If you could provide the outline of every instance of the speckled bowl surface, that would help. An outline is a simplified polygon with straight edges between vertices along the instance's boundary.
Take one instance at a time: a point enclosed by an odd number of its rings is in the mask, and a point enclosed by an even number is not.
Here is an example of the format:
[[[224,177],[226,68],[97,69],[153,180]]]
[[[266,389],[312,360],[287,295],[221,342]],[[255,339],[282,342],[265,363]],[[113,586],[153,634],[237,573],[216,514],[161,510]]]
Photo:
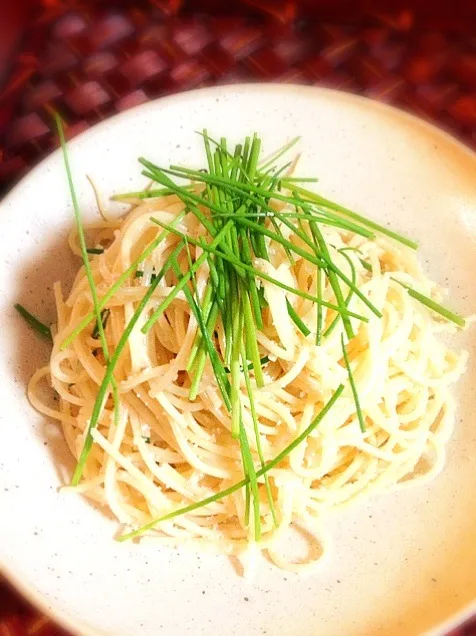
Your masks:
[[[471,351],[468,371],[457,387],[458,417],[455,433],[448,447],[447,467],[433,484],[383,496],[332,515],[327,526],[334,540],[331,558],[312,575],[300,578],[261,563],[252,582],[240,578],[228,559],[218,555],[114,541],[116,522],[80,497],[57,493],[73,464],[56,425],[35,414],[27,402],[24,388],[33,370],[48,359],[48,350],[14,313],[13,302],[22,302],[46,320],[53,320],[52,283],[60,278],[67,287],[79,263],[68,254],[65,238],[73,218],[60,155],[56,152],[28,175],[0,205],[0,299],[2,315],[0,334],[0,564],[3,572],[28,597],[75,633],[120,636],[188,635],[349,636],[439,633],[470,610],[476,598],[476,447],[475,330],[458,335],[455,344]],[[142,154],[160,163],[202,164],[201,141],[193,132],[207,126],[211,134],[235,139],[256,130],[264,140],[265,150],[272,150],[296,135],[302,135],[300,173],[319,177],[319,192],[419,239],[426,268],[435,279],[449,287],[453,306],[467,314],[475,312],[474,275],[476,268],[476,157],[468,149],[433,127],[389,107],[337,92],[294,86],[253,85],[206,89],[161,99],[108,120],[71,142],[70,157],[84,217],[95,215],[94,199],[85,175],[91,175],[104,196],[145,185],[136,158]]]

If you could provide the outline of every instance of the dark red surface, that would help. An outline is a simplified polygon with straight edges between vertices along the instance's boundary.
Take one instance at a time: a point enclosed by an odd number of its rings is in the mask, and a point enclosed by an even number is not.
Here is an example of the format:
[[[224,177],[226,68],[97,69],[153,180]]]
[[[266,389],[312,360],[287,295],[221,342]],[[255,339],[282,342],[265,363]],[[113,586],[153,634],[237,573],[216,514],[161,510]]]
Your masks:
[[[4,191],[56,145],[50,118],[55,109],[64,117],[70,137],[113,114],[164,94],[220,83],[251,81],[282,81],[334,87],[390,102],[442,126],[476,148],[476,2],[472,0],[414,0],[405,4],[400,0],[355,2],[351,0],[185,0],[123,1],[0,0],[0,186]],[[26,605],[14,592],[0,582],[0,636],[38,635],[51,636],[61,633],[53,624]],[[458,636],[476,636],[476,624],[458,630]]]
[[[0,96],[0,181],[8,185],[53,148],[56,142],[50,130],[52,110],[60,111],[72,135],[115,113],[157,96],[206,85],[243,81],[287,81],[335,87],[388,101],[439,123],[474,146],[476,142],[476,34],[476,21],[461,20],[455,29],[455,13],[447,30],[428,29],[428,21],[407,8],[385,15],[374,10],[360,14],[353,22],[327,22],[315,19],[291,19],[295,14],[305,14],[306,3],[297,5],[283,1],[271,6],[269,0],[253,0],[255,7],[249,14],[222,15],[188,11],[175,15],[170,9],[180,6],[170,0],[159,3],[162,8],[146,3],[127,8],[111,8],[107,2],[85,6],[77,2],[70,11],[55,0],[43,0],[52,7],[29,23],[21,42],[21,51]],[[27,0],[18,0],[25,16]],[[256,4],[265,5],[266,11],[257,13]],[[324,2],[323,12],[328,13],[329,2]]]

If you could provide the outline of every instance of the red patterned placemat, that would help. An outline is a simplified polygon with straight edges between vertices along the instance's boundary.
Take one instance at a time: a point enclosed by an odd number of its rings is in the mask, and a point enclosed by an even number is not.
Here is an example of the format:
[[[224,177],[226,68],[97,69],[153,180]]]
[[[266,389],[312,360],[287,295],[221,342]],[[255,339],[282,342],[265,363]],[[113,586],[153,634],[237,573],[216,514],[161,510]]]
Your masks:
[[[368,15],[357,24],[323,23],[317,20],[289,20],[286,3],[280,3],[281,12],[270,16],[242,15],[219,17],[190,12],[177,16],[168,16],[160,9],[150,6],[103,10],[96,5],[66,11],[55,6],[31,25],[24,39],[23,50],[9,83],[0,96],[0,179],[10,183],[53,148],[56,142],[51,132],[51,112],[56,108],[70,125],[70,136],[84,130],[99,120],[137,104],[165,94],[213,84],[248,81],[287,81],[339,88],[390,102],[437,122],[476,147],[476,38],[471,29],[467,32],[456,29],[447,32],[421,29],[412,11],[402,11],[394,15]]]
[[[343,23],[302,17],[294,4],[286,1],[253,0],[254,10],[219,16],[192,10],[178,12],[179,0],[165,0],[138,7],[135,3],[125,3],[121,9],[110,9],[97,4],[86,6],[81,2],[65,3],[43,0],[49,10],[36,17],[23,35],[20,52],[0,96],[0,185],[8,187],[55,146],[56,140],[51,131],[51,114],[55,109],[61,113],[68,126],[69,137],[79,133],[100,120],[161,95],[214,84],[250,81],[284,81],[332,87],[387,101],[436,122],[458,136],[471,146],[476,147],[476,28],[453,17],[423,21],[420,13],[410,10],[399,10],[392,14],[367,12]],[[33,610],[5,585],[0,584],[0,636],[38,635],[51,636],[62,633],[50,621]],[[476,624],[458,630],[458,636],[476,635]],[[326,17],[332,16],[332,3],[328,3]],[[218,6],[209,0],[209,7]]]

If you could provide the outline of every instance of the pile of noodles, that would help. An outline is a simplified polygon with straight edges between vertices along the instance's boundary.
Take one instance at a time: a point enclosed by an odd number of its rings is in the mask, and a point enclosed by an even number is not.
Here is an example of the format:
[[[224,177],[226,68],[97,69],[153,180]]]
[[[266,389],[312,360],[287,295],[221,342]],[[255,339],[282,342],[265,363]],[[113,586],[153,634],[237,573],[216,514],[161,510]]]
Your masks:
[[[265,387],[253,389],[265,462],[272,459],[306,429],[342,382],[346,390],[316,429],[269,473],[277,520],[274,524],[261,477],[260,481],[262,541],[257,544],[281,568],[298,571],[321,557],[326,550],[325,521],[330,511],[352,501],[413,482],[433,479],[444,466],[446,444],[453,428],[454,404],[449,388],[465,370],[466,353],[455,353],[437,338],[440,333],[454,328],[409,296],[398,280],[437,300],[442,292],[423,274],[414,252],[385,238],[369,240],[338,228],[322,227],[333,260],[384,315],[381,319],[370,313],[360,299],[353,295],[348,308],[369,318],[368,323],[351,319],[356,336],[347,347],[364,418],[365,432],[360,429],[341,348],[342,320],[338,320],[319,346],[315,346],[316,304],[262,281],[269,307],[264,312],[264,329],[257,332],[260,355],[270,359],[264,366]],[[210,363],[206,364],[197,400],[189,400],[190,379],[185,367],[197,332],[197,323],[182,291],[146,335],[140,331],[149,315],[173,289],[177,280],[171,268],[159,285],[131,335],[114,373],[119,393],[119,419],[115,426],[111,394],[92,433],[94,442],[77,491],[107,507],[125,528],[135,529],[167,513],[219,492],[244,478],[239,442],[231,436],[231,418],[223,403]],[[29,385],[29,399],[38,410],[60,421],[71,453],[79,458],[105,367],[104,356],[98,338],[93,338],[94,319],[64,351],[60,345],[94,307],[84,267],[80,268],[68,297],[64,299],[60,283],[55,286],[57,321],[50,364],[36,372]],[[88,228],[88,237],[107,249],[90,260],[100,298],[162,230],[150,220],[151,215],[169,224],[184,207],[174,195],[133,203],[130,213],[121,219],[106,218]],[[224,553],[241,555],[253,541],[253,524],[244,525],[245,488],[220,500],[158,525],[147,534],[165,543],[192,542],[209,545]],[[104,332],[112,353],[151,281],[180,239],[171,233],[108,302],[110,312]],[[254,266],[293,287],[316,295],[316,266],[296,255],[292,265],[281,246],[268,241],[270,262],[255,259]],[[298,563],[284,555],[282,539],[294,524],[307,529],[305,536],[319,547]],[[241,399],[243,418],[254,458],[258,462],[249,401],[243,379]],[[206,232],[193,215],[187,214],[177,228],[195,239]],[[287,315],[286,297],[311,332],[306,338]],[[59,408],[52,408],[42,399],[41,383],[46,380],[57,393]],[[210,277],[206,262],[197,272],[198,291],[202,298]],[[219,323],[213,338],[219,353],[224,351],[224,331]],[[337,313],[323,307],[324,331],[332,324]],[[327,280],[321,298],[336,302]],[[281,228],[286,237],[299,243],[300,238]],[[185,272],[189,265],[183,251],[180,264]],[[80,254],[73,235],[70,240],[72,249]],[[194,260],[201,250],[191,247]]]

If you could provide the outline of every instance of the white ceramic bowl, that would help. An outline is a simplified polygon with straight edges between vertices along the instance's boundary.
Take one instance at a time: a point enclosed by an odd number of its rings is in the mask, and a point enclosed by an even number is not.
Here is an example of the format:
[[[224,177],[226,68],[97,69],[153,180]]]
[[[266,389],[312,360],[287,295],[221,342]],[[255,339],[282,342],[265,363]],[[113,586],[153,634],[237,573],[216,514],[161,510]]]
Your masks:
[[[384,496],[334,515],[329,523],[335,546],[331,561],[311,577],[299,578],[263,564],[252,583],[239,578],[226,557],[113,541],[116,523],[81,498],[56,492],[72,462],[55,424],[46,422],[31,409],[25,397],[25,385],[34,368],[47,359],[48,350],[14,313],[13,302],[20,301],[47,320],[54,318],[51,285],[58,278],[67,284],[79,262],[68,256],[64,238],[73,218],[60,154],[55,153],[29,174],[0,205],[0,298],[2,317],[0,336],[0,562],[3,572],[27,597],[77,634],[125,636],[166,634],[276,636],[417,634],[431,629],[443,631],[443,623],[468,611],[476,596],[476,445],[475,330],[459,336],[456,343],[470,350],[469,370],[458,386],[459,418],[444,472],[432,485]],[[70,146],[71,162],[84,215],[93,215],[94,200],[85,176],[91,174],[104,196],[144,185],[136,158],[142,154],[160,163],[202,164],[201,143],[193,131],[207,127],[211,133],[236,138],[258,130],[268,151],[301,134],[301,172],[320,177],[320,192],[417,238],[430,275],[451,289],[452,304],[465,313],[475,312],[474,275],[476,268],[476,158],[469,150],[435,128],[387,106],[337,92],[292,86],[253,85],[202,90],[159,100],[113,118],[75,139]]]

